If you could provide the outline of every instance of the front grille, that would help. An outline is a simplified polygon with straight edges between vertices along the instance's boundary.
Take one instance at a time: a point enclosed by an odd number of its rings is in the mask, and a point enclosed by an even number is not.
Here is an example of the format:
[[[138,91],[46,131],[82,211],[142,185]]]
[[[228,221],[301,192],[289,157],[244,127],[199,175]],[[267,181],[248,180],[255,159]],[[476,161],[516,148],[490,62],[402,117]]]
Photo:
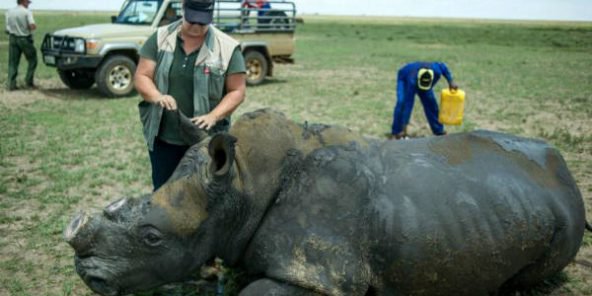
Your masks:
[[[75,51],[76,43],[84,42],[83,38],[76,37],[60,36],[47,34],[44,39],[42,46],[43,49],[50,51],[55,51],[67,53],[84,53]]]

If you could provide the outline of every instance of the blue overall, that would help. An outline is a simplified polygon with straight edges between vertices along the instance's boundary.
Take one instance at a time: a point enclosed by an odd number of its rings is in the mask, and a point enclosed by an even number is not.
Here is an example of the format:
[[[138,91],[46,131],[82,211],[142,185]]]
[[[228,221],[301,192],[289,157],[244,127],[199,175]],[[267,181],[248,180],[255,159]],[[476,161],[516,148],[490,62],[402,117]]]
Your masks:
[[[391,133],[394,135],[400,134],[404,128],[409,123],[413,108],[416,93],[419,96],[424,109],[425,115],[429,124],[433,134],[438,135],[445,134],[444,127],[438,120],[439,108],[433,90],[433,88],[439,80],[442,74],[450,84],[453,80],[452,75],[445,64],[441,62],[414,62],[406,65],[398,71],[397,78],[397,101],[394,109],[392,129]],[[418,71],[423,68],[432,69],[434,73],[433,81],[430,89],[425,91],[418,88]]]
[[[259,8],[258,15],[258,17],[260,17],[264,16],[266,12],[270,9],[271,9],[271,4],[270,6],[269,2],[265,1]]]

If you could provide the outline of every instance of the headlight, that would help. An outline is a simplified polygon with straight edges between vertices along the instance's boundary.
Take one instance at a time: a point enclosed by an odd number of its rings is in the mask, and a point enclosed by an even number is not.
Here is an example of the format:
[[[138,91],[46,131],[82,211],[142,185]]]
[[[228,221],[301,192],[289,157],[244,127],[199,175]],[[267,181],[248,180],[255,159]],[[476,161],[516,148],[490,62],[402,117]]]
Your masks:
[[[95,39],[91,39],[86,41],[86,49],[89,50],[93,50],[98,48],[99,46],[99,40]]]
[[[77,52],[83,53],[85,50],[85,41],[82,39],[76,39],[75,42],[74,47],[74,51]]]

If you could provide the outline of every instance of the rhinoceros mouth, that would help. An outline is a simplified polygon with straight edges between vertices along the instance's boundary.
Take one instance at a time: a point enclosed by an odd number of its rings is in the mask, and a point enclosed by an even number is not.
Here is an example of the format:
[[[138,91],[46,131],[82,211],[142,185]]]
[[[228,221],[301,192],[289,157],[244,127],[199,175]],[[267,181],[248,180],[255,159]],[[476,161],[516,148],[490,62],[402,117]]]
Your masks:
[[[120,295],[119,290],[115,287],[111,285],[109,285],[107,281],[105,279],[98,277],[92,276],[88,276],[84,278],[85,283],[94,291],[99,294],[106,296],[115,296]]]
[[[75,262],[76,270],[79,275],[88,286],[95,292],[101,295],[108,296],[116,296],[121,294],[118,287],[114,285],[109,283],[108,277],[103,276],[98,268],[91,263],[88,258],[86,259],[75,256]]]

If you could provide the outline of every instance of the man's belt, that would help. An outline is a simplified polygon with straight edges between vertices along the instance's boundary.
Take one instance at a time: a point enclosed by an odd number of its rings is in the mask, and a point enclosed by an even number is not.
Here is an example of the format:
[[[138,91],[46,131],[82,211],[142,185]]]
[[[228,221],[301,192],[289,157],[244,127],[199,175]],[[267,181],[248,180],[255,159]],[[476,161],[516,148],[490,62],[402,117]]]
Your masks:
[[[21,36],[10,33],[7,34],[11,37],[20,38],[30,38],[33,36],[31,35]]]

